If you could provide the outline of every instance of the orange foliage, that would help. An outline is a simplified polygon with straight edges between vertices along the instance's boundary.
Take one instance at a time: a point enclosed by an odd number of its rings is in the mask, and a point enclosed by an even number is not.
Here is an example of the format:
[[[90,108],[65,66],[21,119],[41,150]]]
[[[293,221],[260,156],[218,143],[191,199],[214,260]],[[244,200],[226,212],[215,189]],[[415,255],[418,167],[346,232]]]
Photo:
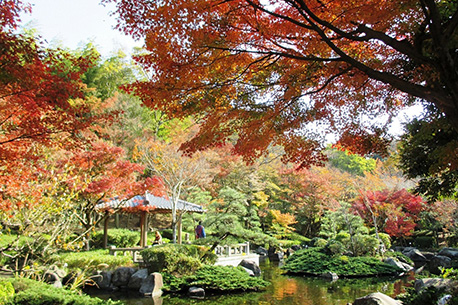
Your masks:
[[[102,0],[116,3],[120,29],[136,38],[145,38],[145,46],[148,52],[136,58],[137,62],[152,73],[151,79],[145,82],[139,81],[126,87],[127,91],[136,93],[147,106],[162,111],[171,117],[182,118],[196,114],[202,125],[196,136],[181,147],[188,153],[224,144],[235,137],[234,153],[241,154],[249,162],[265,154],[271,145],[282,145],[285,149],[283,160],[297,162],[303,167],[324,161],[321,152],[324,132],[332,132],[340,136],[339,144],[357,153],[384,152],[386,142],[386,124],[375,120],[382,113],[389,117],[402,107],[412,102],[412,96],[435,103],[449,118],[458,131],[458,112],[455,101],[458,76],[456,68],[448,60],[456,48],[448,37],[453,34],[457,23],[456,7],[449,6],[450,15],[431,18],[430,12],[442,12],[434,1],[403,0],[399,1],[372,0],[368,1],[331,1],[309,0],[304,1],[214,0],[172,0],[156,1]],[[434,27],[439,30],[432,36],[431,32]],[[441,45],[437,50],[428,46]]]
[[[94,58],[73,56],[65,51],[44,49],[31,37],[14,33],[20,12],[30,10],[30,6],[25,5],[20,1],[1,1],[0,6],[0,163],[1,172],[0,177],[0,209],[6,209],[13,204],[11,200],[18,202],[21,194],[29,193],[31,201],[40,197],[41,191],[30,192],[30,187],[43,170],[39,165],[39,159],[44,157],[42,153],[42,146],[73,149],[86,140],[80,136],[80,131],[85,130],[101,117],[91,112],[89,105],[85,101],[85,87],[81,80],[81,76],[92,63]],[[35,186],[38,191],[42,188]]]

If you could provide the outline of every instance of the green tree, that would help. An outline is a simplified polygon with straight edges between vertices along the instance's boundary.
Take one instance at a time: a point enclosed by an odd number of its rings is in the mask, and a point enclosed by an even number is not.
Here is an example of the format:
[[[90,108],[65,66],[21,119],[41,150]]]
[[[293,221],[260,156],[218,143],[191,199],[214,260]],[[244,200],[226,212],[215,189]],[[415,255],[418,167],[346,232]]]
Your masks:
[[[367,172],[372,172],[376,167],[376,160],[374,159],[362,157],[358,155],[350,153],[347,151],[343,151],[335,149],[329,149],[328,155],[329,163],[333,166],[343,171],[345,171],[355,175],[363,176]]]
[[[450,124],[446,118],[441,115],[436,115],[436,117],[428,120],[415,120],[406,125],[407,132],[402,138],[400,143],[399,162],[400,167],[408,178],[419,179],[415,191],[427,197],[432,201],[441,197],[452,197],[457,198],[458,174],[458,133]]]

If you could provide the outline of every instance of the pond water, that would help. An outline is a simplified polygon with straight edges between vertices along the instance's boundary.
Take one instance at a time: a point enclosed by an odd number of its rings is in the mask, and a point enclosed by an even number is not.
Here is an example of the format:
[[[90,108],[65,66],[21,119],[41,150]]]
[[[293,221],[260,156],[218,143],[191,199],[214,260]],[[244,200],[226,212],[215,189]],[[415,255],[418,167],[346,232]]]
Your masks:
[[[270,262],[268,259],[260,263],[264,279],[272,283],[266,291],[227,295],[209,296],[202,300],[170,295],[166,295],[158,299],[144,298],[119,292],[111,295],[105,294],[92,294],[104,299],[121,300],[130,305],[184,305],[188,304],[205,305],[237,305],[241,304],[252,305],[266,305],[270,304],[287,305],[345,305],[359,297],[378,291],[393,297],[403,292],[408,283],[412,278],[405,277],[401,278],[376,278],[354,279],[342,279],[332,282],[319,278],[292,276],[285,275],[279,267],[277,262]]]

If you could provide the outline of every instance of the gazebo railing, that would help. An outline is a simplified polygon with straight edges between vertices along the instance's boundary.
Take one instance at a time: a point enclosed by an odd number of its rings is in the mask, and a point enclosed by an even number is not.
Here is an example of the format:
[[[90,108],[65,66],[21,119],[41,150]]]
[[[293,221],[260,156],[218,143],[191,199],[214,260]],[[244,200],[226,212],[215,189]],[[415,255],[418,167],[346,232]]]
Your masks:
[[[118,254],[125,255],[123,256],[131,255],[134,263],[139,263],[143,262],[143,259],[139,252],[146,248],[138,247],[122,248],[118,248],[114,246],[110,246],[112,247],[109,247],[109,254],[112,255],[117,256]]]
[[[218,256],[233,256],[248,255],[250,252],[249,242],[245,242],[247,243],[243,243],[232,245],[219,245],[214,249],[214,253]]]

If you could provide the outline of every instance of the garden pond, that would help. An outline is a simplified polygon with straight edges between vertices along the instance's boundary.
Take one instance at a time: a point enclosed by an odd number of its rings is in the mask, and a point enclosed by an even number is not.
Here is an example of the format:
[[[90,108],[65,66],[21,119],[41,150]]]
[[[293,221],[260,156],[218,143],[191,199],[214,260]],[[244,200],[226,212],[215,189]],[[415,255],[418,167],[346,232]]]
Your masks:
[[[271,262],[267,259],[260,263],[263,278],[271,283],[267,290],[260,292],[255,292],[225,295],[216,295],[206,296],[205,299],[191,299],[183,296],[167,295],[154,300],[150,298],[140,297],[136,294],[130,295],[123,292],[108,294],[90,293],[94,296],[104,299],[121,300],[129,305],[185,305],[189,304],[206,305],[236,305],[240,304],[253,305],[266,305],[270,304],[287,305],[345,305],[350,302],[352,302],[357,298],[377,291],[393,297],[403,292],[405,288],[413,278],[406,277],[398,278],[375,278],[353,279],[341,279],[332,282],[324,279],[311,277],[290,276],[283,273],[279,266],[279,262]]]

